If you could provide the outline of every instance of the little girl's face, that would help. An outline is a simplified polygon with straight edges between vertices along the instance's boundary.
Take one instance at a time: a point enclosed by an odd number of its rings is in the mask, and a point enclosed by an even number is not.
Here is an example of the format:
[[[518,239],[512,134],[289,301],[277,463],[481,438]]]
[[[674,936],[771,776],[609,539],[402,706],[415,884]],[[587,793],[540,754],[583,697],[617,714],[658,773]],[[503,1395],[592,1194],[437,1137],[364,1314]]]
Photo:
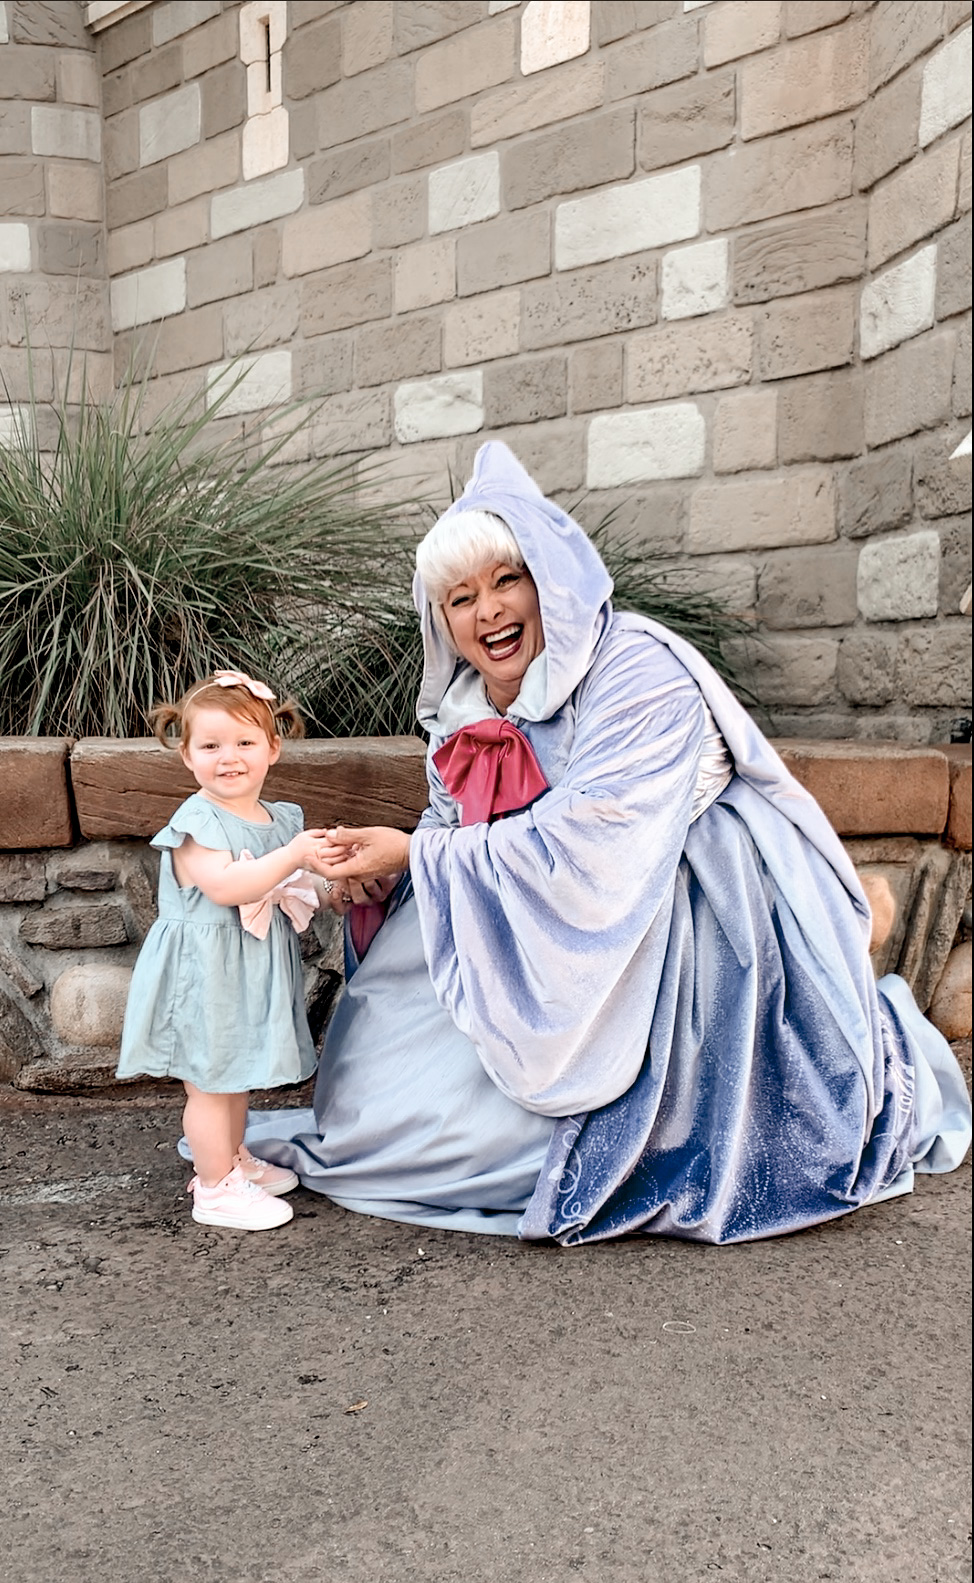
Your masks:
[[[270,739],[260,727],[218,708],[210,707],[193,711],[189,740],[180,747],[181,756],[202,790],[217,801],[228,805],[255,804],[269,769],[280,757],[280,738]]]

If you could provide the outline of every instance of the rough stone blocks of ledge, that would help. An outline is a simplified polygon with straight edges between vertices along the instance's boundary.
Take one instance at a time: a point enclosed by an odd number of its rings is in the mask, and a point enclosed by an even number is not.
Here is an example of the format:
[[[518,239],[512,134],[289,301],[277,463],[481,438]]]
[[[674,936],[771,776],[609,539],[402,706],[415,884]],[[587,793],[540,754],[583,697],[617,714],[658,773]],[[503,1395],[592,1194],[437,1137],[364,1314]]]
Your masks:
[[[69,846],[74,838],[67,768],[69,741],[59,738],[12,738],[0,738],[0,849],[25,850]]]
[[[427,803],[424,745],[415,737],[332,739],[285,743],[280,763],[272,768],[265,787],[268,800],[295,801],[304,808],[306,827],[321,828],[340,822],[350,825],[384,824],[412,829]],[[79,742],[72,753],[71,771],[80,828],[86,839],[149,837],[164,827],[182,801],[197,788],[177,753],[150,739],[87,739]]]
[[[813,742],[782,739],[774,744],[789,770],[815,798],[838,833],[843,836],[890,834],[941,834],[947,824],[950,799],[950,781],[947,758],[940,748],[912,748],[888,743]]]

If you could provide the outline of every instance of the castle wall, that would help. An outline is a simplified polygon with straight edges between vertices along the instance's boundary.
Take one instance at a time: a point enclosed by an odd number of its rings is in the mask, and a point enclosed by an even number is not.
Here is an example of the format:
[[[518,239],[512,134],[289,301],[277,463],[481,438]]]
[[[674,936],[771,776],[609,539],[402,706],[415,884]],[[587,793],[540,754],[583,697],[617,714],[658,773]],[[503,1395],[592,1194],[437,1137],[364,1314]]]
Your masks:
[[[754,622],[751,680],[779,734],[940,742],[970,705],[970,625],[960,606],[970,582],[970,461],[949,459],[970,428],[970,5],[949,0],[583,0],[361,0],[137,1],[122,6],[4,5],[0,123],[17,148],[0,159],[3,368],[23,369],[17,305],[31,293],[35,345],[51,329],[66,345],[71,292],[81,291],[101,369],[105,346],[103,281],[109,281],[116,377],[140,344],[153,343],[154,402],[219,383],[229,360],[246,353],[254,367],[231,400],[227,421],[260,429],[275,402],[309,394],[323,401],[305,452],[386,455],[389,491],[446,498],[449,472],[463,476],[484,437],[503,436],[543,484],[592,523],[613,507],[655,555],[685,566]],[[96,210],[99,120],[106,224]],[[100,68],[100,116],[91,77],[92,45]]]

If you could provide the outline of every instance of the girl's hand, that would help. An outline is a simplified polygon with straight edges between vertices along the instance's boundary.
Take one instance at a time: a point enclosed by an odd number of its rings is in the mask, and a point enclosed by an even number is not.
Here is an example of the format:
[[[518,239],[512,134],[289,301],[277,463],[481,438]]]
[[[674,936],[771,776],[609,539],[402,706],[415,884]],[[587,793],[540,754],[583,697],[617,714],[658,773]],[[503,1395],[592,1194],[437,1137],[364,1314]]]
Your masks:
[[[329,849],[327,840],[328,832],[322,829],[313,829],[300,831],[287,845],[286,850],[293,861],[292,868],[307,868],[318,873],[317,864],[323,852]]]
[[[403,832],[386,827],[338,828],[325,832],[315,871],[332,881],[387,882],[395,874],[395,881],[408,866],[410,838]],[[385,899],[370,893],[363,900]],[[352,893],[345,884],[340,889]]]

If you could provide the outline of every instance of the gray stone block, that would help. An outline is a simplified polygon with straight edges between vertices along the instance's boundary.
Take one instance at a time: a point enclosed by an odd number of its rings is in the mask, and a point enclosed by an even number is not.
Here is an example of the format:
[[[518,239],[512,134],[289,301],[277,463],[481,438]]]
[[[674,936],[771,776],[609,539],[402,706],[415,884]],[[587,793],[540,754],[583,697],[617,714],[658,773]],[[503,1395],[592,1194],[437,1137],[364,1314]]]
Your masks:
[[[310,162],[308,169],[308,199],[312,205],[359,190],[385,180],[390,172],[390,147],[388,138],[379,138],[337,148]]]
[[[623,107],[602,115],[593,116],[521,142],[503,153],[502,182],[506,204],[515,209],[542,202],[553,195],[572,193],[623,179],[631,175],[635,167],[633,108]]]
[[[909,520],[913,510],[912,487],[912,459],[908,450],[897,448],[856,461],[839,475],[839,524],[844,535],[850,538],[860,538],[900,526]]]
[[[476,231],[460,235],[457,241],[457,291],[462,296],[483,292],[549,274],[551,263],[550,218],[546,211],[501,218],[477,227]]]
[[[128,935],[122,910],[117,903],[51,905],[27,915],[21,922],[19,934],[27,943],[53,950],[70,950],[127,944]]]
[[[895,637],[884,632],[857,630],[842,639],[839,648],[837,668],[837,680],[843,696],[853,705],[879,707],[889,703],[896,695],[896,666],[898,642]]]
[[[47,883],[44,858],[38,854],[28,853],[0,853],[0,903],[14,903],[43,901],[47,893]]]
[[[654,170],[725,147],[733,141],[735,126],[735,73],[728,71],[691,79],[674,86],[649,93],[639,99],[637,121],[637,153],[639,167],[644,170]]]
[[[657,318],[656,295],[657,265],[653,256],[638,256],[599,267],[560,274],[547,281],[525,285],[522,294],[522,347],[528,350],[560,345],[654,324]]]
[[[783,464],[796,462],[854,457],[864,449],[862,372],[855,368],[827,372],[785,383],[778,387],[778,461]]]
[[[485,425],[491,429],[504,425],[535,422],[541,419],[563,416],[567,411],[567,359],[563,356],[550,356],[504,363],[485,370],[484,385]]]
[[[962,435],[952,427],[934,437],[926,437],[917,441],[914,456],[914,493],[917,507],[924,518],[941,518],[970,512],[972,504],[972,479],[970,457],[951,460],[951,455]]]
[[[769,556],[759,567],[757,613],[763,624],[774,629],[790,629],[852,625],[857,617],[856,583],[857,551],[841,544],[814,550],[784,550]]]
[[[824,213],[790,219],[750,229],[736,239],[734,250],[734,300],[739,303],[759,302],[814,290],[844,281],[860,280],[865,268],[867,208],[860,199],[851,199]]]

